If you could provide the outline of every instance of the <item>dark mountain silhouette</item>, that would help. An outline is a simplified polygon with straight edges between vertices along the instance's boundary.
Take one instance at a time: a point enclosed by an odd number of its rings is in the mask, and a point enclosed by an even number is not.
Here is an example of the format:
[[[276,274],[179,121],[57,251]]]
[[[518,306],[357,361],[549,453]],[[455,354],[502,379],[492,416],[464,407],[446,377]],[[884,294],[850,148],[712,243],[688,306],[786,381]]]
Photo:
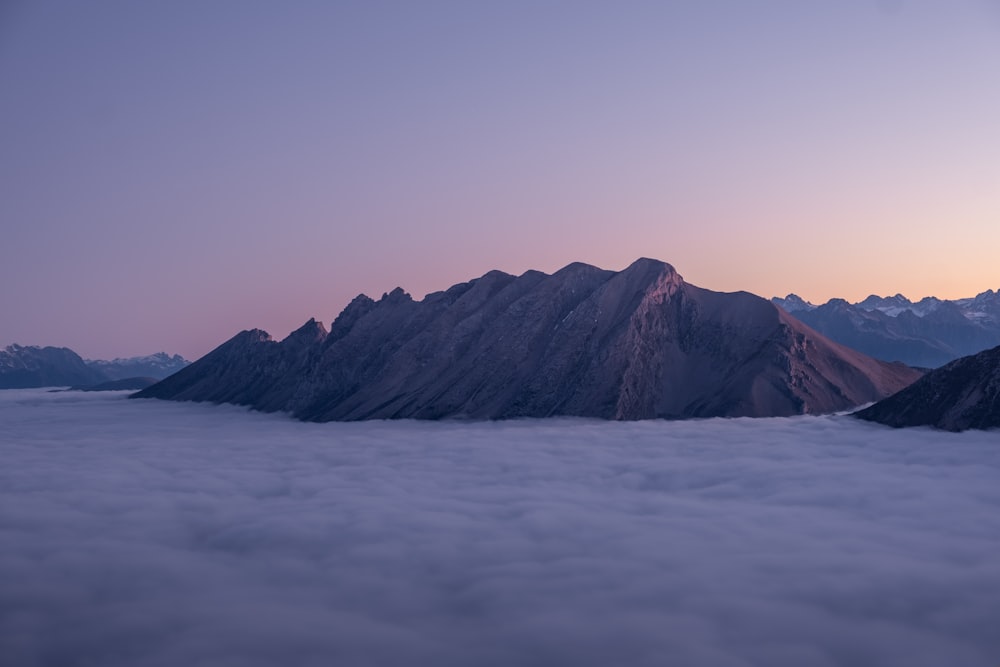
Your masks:
[[[0,389],[92,384],[101,382],[107,379],[100,371],[89,367],[79,355],[67,348],[22,346],[14,344],[0,350]]]
[[[132,379],[134,386],[121,388],[140,388],[134,378],[150,377],[156,380],[163,379],[190,363],[178,355],[171,356],[161,352],[153,355],[108,361],[100,360],[84,360],[70,348],[23,346],[14,344],[0,350],[0,389],[57,386],[83,387],[116,380]]]
[[[399,287],[376,301],[362,295],[352,300],[327,331],[313,319],[279,343],[261,330],[244,331],[193,364],[134,396],[171,399],[238,403],[267,411],[285,410],[302,419],[319,421],[397,418],[502,418],[571,415],[618,419],[788,415],[837,411],[882,398],[914,381],[920,373],[903,365],[880,362],[830,341],[765,300],[747,293],[717,293],[685,283],[669,264],[643,258],[619,273],[576,262],[551,275],[532,270],[517,277],[497,271],[415,301]]]
[[[952,362],[929,373],[906,389],[855,414],[859,418],[896,427],[927,425],[951,431],[960,431],[968,429],[987,429],[1000,427],[1000,346]]]
[[[792,294],[772,301],[814,329],[842,344],[882,360],[899,361],[915,367],[935,368],[954,360],[1000,344],[1000,294],[989,290],[972,298],[950,301],[927,297],[915,303],[898,294],[892,297],[871,296],[860,302],[852,304],[842,299],[833,299],[817,307]]]

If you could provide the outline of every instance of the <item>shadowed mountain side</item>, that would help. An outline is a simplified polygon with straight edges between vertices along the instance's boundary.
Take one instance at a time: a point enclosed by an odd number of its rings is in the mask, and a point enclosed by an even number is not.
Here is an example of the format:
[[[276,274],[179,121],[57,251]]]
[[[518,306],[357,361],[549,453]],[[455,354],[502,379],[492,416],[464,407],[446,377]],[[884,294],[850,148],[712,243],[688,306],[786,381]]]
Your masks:
[[[263,410],[285,410],[302,419],[320,421],[395,418],[432,419],[454,417],[488,419],[566,415],[622,419],[730,416],[772,416],[837,411],[882,398],[914,381],[920,373],[902,365],[879,362],[829,341],[765,300],[747,293],[720,294],[689,285],[668,264],[643,258],[617,274],[576,262],[551,275],[531,271],[517,277],[496,271],[417,301],[398,288],[377,301],[359,295],[338,317],[327,336],[314,320],[279,344],[259,330],[242,333],[174,376],[135,395],[142,397],[241,403]]]
[[[285,409],[298,383],[297,377],[307,374],[319,352],[319,348],[327,333],[321,324],[312,319],[281,342],[276,342],[264,331],[257,329],[242,332],[200,359],[169,377],[135,395],[144,396],[149,392],[156,392],[152,397],[249,405],[263,411],[275,411]]]
[[[178,355],[170,356],[163,352],[143,357],[119,358],[111,361],[99,360],[85,360],[69,348],[26,346],[14,344],[0,349],[0,389],[44,387],[49,386],[70,386],[75,389],[90,388],[101,383],[122,380],[131,380],[130,386],[121,385],[118,389],[140,389],[168,376],[187,365],[187,361]],[[150,382],[139,384],[136,378],[151,378]]]
[[[99,383],[108,379],[101,371],[90,367],[81,357],[68,348],[24,346],[14,344],[0,349],[0,389],[72,385],[86,385]]]
[[[961,358],[929,373],[902,391],[855,414],[859,418],[896,427],[917,426],[925,425],[951,431],[1000,428],[1000,346],[971,356]]]

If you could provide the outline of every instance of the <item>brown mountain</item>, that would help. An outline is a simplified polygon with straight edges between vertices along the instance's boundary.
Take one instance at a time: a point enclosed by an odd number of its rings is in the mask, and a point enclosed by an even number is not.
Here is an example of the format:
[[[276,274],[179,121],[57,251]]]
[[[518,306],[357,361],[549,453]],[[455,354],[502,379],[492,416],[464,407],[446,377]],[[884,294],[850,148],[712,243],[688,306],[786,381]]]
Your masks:
[[[856,414],[860,418],[896,427],[927,425],[950,431],[1000,428],[1000,346],[976,354],[961,358],[931,372],[904,390]]]
[[[568,415],[623,419],[731,416],[776,416],[837,411],[882,398],[912,383],[920,373],[903,365],[880,362],[828,340],[766,300],[745,292],[717,293],[690,285],[667,263],[642,258],[618,273],[575,262],[550,276],[533,270],[517,277],[497,271],[415,301],[399,288],[375,301],[361,294],[335,320],[329,333],[313,319],[279,343],[260,330],[242,332],[200,360],[135,396],[246,404],[265,411],[285,410],[300,418],[315,421],[397,418],[434,419],[452,417],[487,419]]]

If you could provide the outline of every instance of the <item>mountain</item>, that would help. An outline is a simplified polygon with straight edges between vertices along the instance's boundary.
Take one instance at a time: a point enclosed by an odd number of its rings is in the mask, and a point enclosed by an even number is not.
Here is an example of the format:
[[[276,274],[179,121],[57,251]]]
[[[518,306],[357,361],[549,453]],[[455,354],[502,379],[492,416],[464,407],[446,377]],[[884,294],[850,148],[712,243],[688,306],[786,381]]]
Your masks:
[[[968,318],[977,321],[994,325],[1000,325],[1000,291],[987,290],[974,297],[957,300],[953,302],[961,308],[964,315]]]
[[[843,299],[833,299],[819,306],[809,303],[793,293],[784,298],[772,298],[774,303],[819,332],[840,343],[882,360],[899,361],[912,366],[934,368],[956,359],[1000,344],[1000,293],[989,290],[969,299],[943,300],[930,296],[915,303],[900,294],[890,297],[870,296],[860,302],[852,304]]]
[[[871,295],[855,305],[866,311],[879,311],[891,317],[895,317],[906,311],[910,311],[918,317],[923,317],[934,311],[945,304],[955,305],[951,302],[941,300],[934,297],[927,297],[916,303],[912,302],[901,294],[897,294],[893,297],[880,297],[876,295]]]
[[[808,311],[817,308],[813,304],[804,300],[796,294],[789,294],[784,299],[777,297],[772,298],[772,302],[789,313],[795,313],[801,311]]]
[[[88,366],[81,357],[68,348],[23,346],[14,344],[0,350],[0,389],[94,384],[107,379],[101,372]]]
[[[952,431],[1000,428],[1000,346],[959,359],[929,373],[906,389],[855,414],[859,418],[897,427],[926,425]]]
[[[138,397],[238,403],[266,411],[286,411],[302,419],[318,421],[399,418],[434,419],[452,417],[484,419],[569,415],[619,419],[789,415],[838,411],[887,396],[914,381],[920,373],[903,365],[880,362],[828,340],[764,299],[747,293],[716,293],[686,283],[669,264],[642,258],[618,273],[575,262],[551,275],[531,270],[518,277],[497,271],[415,301],[399,287],[376,301],[362,294],[353,300],[327,330],[313,319],[278,343],[262,330],[246,330],[176,374],[134,395]]]
[[[161,379],[173,374],[191,363],[179,355],[169,355],[163,351],[152,355],[127,358],[117,358],[113,360],[86,360],[87,365],[101,372],[107,380],[114,380],[141,377],[149,377]]]
[[[111,381],[145,377],[151,377],[157,380],[165,378],[190,363],[178,355],[171,356],[161,352],[153,355],[108,361],[100,360],[84,360],[70,348],[23,346],[14,344],[0,350],[0,389],[54,386],[90,386]],[[141,387],[133,382],[135,386],[122,388],[137,388]]]

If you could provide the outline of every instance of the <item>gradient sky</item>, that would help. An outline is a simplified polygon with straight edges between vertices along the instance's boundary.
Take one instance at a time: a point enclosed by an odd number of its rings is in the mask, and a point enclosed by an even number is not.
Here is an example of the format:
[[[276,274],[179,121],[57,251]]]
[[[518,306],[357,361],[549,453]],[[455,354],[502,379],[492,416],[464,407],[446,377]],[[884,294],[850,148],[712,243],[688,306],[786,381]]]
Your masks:
[[[619,270],[641,255],[670,261],[689,282],[718,291],[747,290],[767,297],[795,292],[812,301],[882,294],[958,298],[1000,286],[1000,4],[996,0],[876,1],[521,2],[243,2],[0,1],[0,344],[68,345],[86,357],[113,357],[165,350],[196,358],[243,328],[261,327],[280,338],[313,315],[328,324],[356,293],[377,297],[400,284],[417,298],[496,268],[517,274],[531,268],[551,272],[574,260]]]

